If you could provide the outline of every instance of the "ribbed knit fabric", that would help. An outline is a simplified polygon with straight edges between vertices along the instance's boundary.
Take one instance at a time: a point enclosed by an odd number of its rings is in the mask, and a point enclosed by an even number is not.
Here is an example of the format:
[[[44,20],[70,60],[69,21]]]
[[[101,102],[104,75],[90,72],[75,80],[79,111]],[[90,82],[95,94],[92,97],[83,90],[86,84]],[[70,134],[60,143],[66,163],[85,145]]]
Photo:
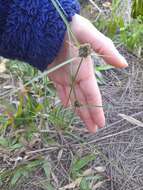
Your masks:
[[[66,30],[66,26],[63,21],[58,12],[53,5],[51,0],[0,0],[0,55],[7,58],[13,59],[17,59],[28,63],[32,65],[42,71],[44,71],[47,67],[54,59],[57,55],[62,45],[64,38]],[[79,13],[80,8],[79,3],[75,0],[59,0],[59,2],[64,11],[68,21],[70,22],[72,20],[72,16],[76,13]]]

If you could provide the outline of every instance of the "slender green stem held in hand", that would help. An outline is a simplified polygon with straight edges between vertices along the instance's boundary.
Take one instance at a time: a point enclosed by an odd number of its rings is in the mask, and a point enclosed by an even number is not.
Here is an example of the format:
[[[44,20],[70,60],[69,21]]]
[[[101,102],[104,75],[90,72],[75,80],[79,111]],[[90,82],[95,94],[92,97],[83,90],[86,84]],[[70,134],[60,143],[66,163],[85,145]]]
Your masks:
[[[83,59],[82,57],[78,67],[74,77],[72,78],[72,82],[70,91],[69,96],[67,102],[68,105],[68,101],[69,102],[72,91],[73,91],[75,98],[76,96],[76,94],[74,90],[74,87],[76,79],[77,76],[82,63]]]
[[[80,44],[72,31],[69,23],[66,18],[66,14],[59,2],[58,0],[51,0],[51,1],[56,9],[60,15],[64,22],[72,37],[72,38],[74,41],[77,47],[81,46],[80,45]]]
[[[75,100],[76,98],[77,100],[76,95],[74,88],[75,82],[80,69],[82,63],[84,58],[88,57],[91,53],[91,48],[90,44],[87,43],[87,44],[80,45],[79,52],[79,57],[81,57],[81,59],[77,69],[75,75],[72,79],[72,82],[70,91],[68,99],[66,104],[68,104],[68,102],[69,102],[72,91],[73,91],[75,98]],[[83,106],[77,101],[75,101],[74,106],[76,107],[78,107]]]

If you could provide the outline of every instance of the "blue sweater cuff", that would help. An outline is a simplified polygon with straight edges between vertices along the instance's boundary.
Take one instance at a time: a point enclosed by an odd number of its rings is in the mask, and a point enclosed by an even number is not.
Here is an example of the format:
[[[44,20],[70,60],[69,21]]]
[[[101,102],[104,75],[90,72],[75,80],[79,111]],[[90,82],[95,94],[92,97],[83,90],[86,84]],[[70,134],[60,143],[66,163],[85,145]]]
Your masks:
[[[54,59],[57,55],[62,45],[64,38],[66,30],[66,26],[63,21],[58,12],[53,5],[51,0],[0,0],[0,55],[12,59],[17,59],[22,61],[27,62],[42,71],[44,71],[47,67]],[[80,9],[79,3],[75,0],[59,0],[59,2],[65,13],[64,13],[70,23],[71,19],[72,21],[72,17],[75,13],[79,13]]]

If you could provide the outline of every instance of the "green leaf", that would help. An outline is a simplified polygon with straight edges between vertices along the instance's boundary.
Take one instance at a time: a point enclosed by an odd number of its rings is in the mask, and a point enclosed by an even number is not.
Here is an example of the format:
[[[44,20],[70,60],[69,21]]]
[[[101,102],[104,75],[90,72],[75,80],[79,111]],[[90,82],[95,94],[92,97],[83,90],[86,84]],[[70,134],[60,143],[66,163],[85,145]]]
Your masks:
[[[10,147],[12,150],[19,149],[23,147],[23,145],[19,143],[17,143],[10,146]]]
[[[0,175],[0,188],[3,184],[3,182]]]
[[[26,167],[28,169],[32,169],[39,166],[43,163],[43,160],[35,160],[37,161],[32,161],[29,163],[28,164]]]
[[[39,181],[39,187],[42,187],[43,190],[54,190],[55,189],[52,185],[51,183],[50,185],[50,180],[51,168],[50,164],[47,160],[45,161],[44,162],[42,166],[44,170],[45,174],[47,178],[47,179],[43,181]]]
[[[132,18],[136,19],[137,17],[141,15],[142,17],[143,15],[143,1],[141,0],[133,0],[132,5],[132,9],[131,14]]]
[[[90,186],[89,188],[90,182],[87,178],[86,180],[86,177],[84,177],[81,182],[80,185],[80,190],[91,190]]]
[[[105,83],[102,73],[99,71],[95,71],[96,79],[97,77],[97,82],[100,84],[105,84]]]
[[[97,71],[105,71],[115,68],[113,66],[109,65],[103,65],[99,66],[96,66],[95,69]]]
[[[79,159],[75,161],[72,167],[72,172],[71,170],[72,174],[75,174],[80,173],[81,169],[83,169],[86,165],[87,167],[88,163],[96,159],[96,156],[92,154],[88,155],[87,155],[82,158]]]
[[[24,100],[24,98],[21,94],[19,97],[20,99],[17,112],[16,115],[16,117],[20,116],[22,114],[23,110]]]
[[[0,107],[3,106],[6,110],[8,112],[15,113],[16,110],[13,104],[11,104],[8,100],[2,99],[4,100],[0,101]]]
[[[11,180],[11,185],[14,186],[22,176],[21,172],[18,170],[17,170],[15,174],[13,176]]]
[[[9,144],[7,139],[2,137],[0,137],[0,145],[6,147],[8,147]]]
[[[43,166],[44,171],[47,178],[50,179],[50,172],[51,170],[49,162],[48,161],[44,163]]]
[[[117,20],[111,20],[110,22],[109,20],[108,29],[108,33],[109,37],[113,38],[116,33],[118,26],[117,22],[115,21]]]

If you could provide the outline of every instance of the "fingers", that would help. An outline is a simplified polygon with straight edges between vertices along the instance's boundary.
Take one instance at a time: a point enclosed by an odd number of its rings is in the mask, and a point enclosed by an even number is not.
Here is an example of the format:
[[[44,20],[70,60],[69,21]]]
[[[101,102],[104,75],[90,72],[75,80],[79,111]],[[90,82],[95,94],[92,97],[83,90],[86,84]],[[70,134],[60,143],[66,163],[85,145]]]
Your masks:
[[[96,122],[96,125],[100,128],[104,127],[105,123],[105,118],[102,105],[102,101],[101,96],[97,83],[96,79],[93,75],[92,77],[85,81],[81,81],[80,86],[80,88],[86,99],[87,105],[89,105],[89,106],[88,110],[92,119],[95,124]]]
[[[71,101],[73,106],[76,106],[74,105],[75,101],[77,101],[82,105],[84,106],[82,107],[83,106],[77,107],[75,107],[75,111],[79,116],[81,119],[82,120],[83,120],[87,127],[89,132],[95,133],[97,130],[97,126],[95,122],[93,120],[89,111],[87,103],[83,93],[82,92],[80,87],[79,84],[76,84],[74,88],[74,93],[71,94]]]
[[[76,84],[75,91],[75,92],[78,98],[77,98],[73,95],[73,91],[72,94],[70,97],[70,100],[69,100],[70,87],[66,87],[66,88],[61,85],[56,83],[57,84],[54,84],[57,90],[58,95],[60,98],[64,107],[67,107],[71,105],[70,101],[71,100],[73,106],[75,102],[75,101],[79,101],[81,104],[86,106],[87,104],[86,99],[82,93],[82,92],[79,86],[77,85]],[[89,108],[76,108],[75,111],[81,119],[82,120],[83,120],[87,127],[89,131],[90,132],[95,133],[97,129],[96,123],[93,120],[88,109]]]
[[[91,33],[90,36],[91,43],[92,47],[95,51],[97,53],[106,61],[106,63],[110,64],[118,68],[124,68],[128,66],[128,64],[124,57],[121,55],[115,47],[113,43],[110,39],[106,37],[94,28],[89,32]]]
[[[93,26],[88,20],[84,18],[79,15],[75,15],[73,18],[72,26],[77,38],[80,42],[81,43],[90,43],[95,52],[102,56],[103,58],[107,63],[119,68],[124,68],[128,66],[127,62],[125,59],[118,51],[115,47],[113,43],[110,39],[106,37]],[[77,27],[78,26],[80,27]]]

